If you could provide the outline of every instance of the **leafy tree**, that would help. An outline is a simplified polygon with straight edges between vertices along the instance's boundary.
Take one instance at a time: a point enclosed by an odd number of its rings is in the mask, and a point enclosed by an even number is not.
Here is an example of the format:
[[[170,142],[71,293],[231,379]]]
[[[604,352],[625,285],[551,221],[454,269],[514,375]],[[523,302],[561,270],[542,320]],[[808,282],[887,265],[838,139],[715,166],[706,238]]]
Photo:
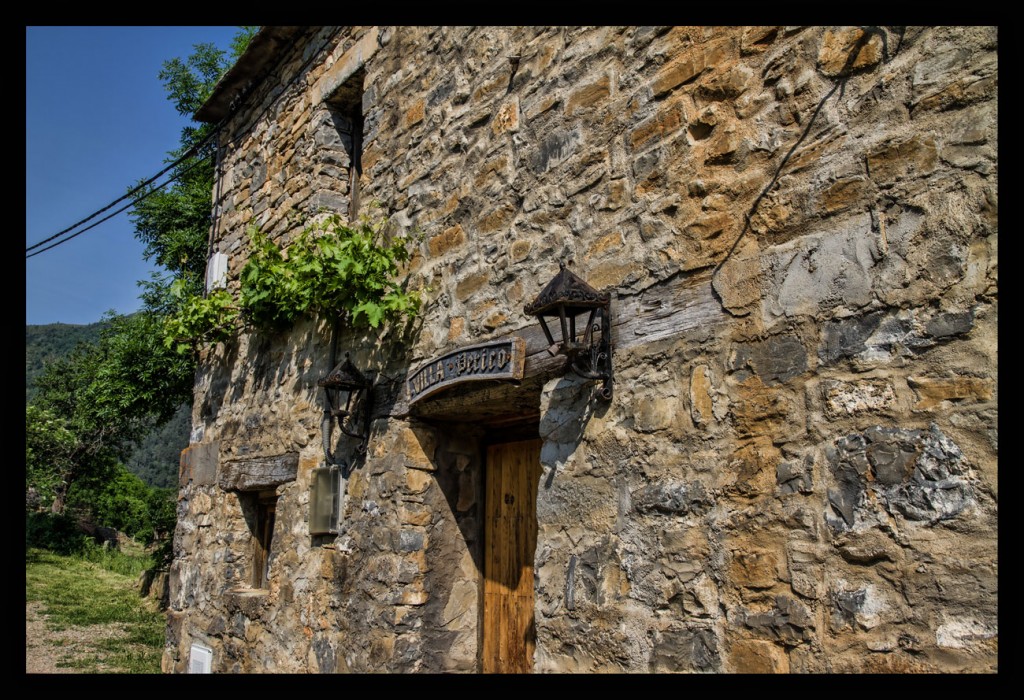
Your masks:
[[[189,445],[191,429],[191,405],[186,403],[180,406],[170,420],[147,433],[132,449],[126,467],[150,486],[156,488],[172,488],[177,486],[181,451]]]
[[[26,401],[32,401],[36,395],[35,378],[41,374],[47,362],[71,352],[77,344],[84,342],[93,343],[98,340],[103,326],[103,321],[91,324],[79,325],[62,323],[38,325],[26,325]]]
[[[77,484],[68,500],[69,506],[89,513],[93,520],[147,543],[168,534],[174,525],[175,501],[172,490],[166,489],[151,489],[137,476],[128,471],[122,464],[116,464],[105,473],[91,475]]]
[[[108,468],[139,428],[132,420],[111,418],[108,407],[104,403],[95,380],[99,374],[103,353],[99,345],[80,345],[68,355],[48,364],[37,381],[38,393],[32,415],[27,415],[26,430],[28,434],[60,434],[59,452],[47,454],[44,450],[26,450],[27,473],[37,475],[37,479],[52,484],[51,511],[60,515],[64,511],[69,490],[81,476]]]
[[[201,289],[213,185],[212,146],[207,140],[211,126],[185,126],[179,148],[168,156],[171,163],[186,157],[175,168],[176,182],[170,189],[144,192],[135,198],[132,216],[138,238],[147,246],[144,254],[168,272],[142,284],[144,311],[128,316],[109,316],[98,343],[82,345],[66,356],[49,363],[37,379],[35,406],[26,411],[26,428],[32,438],[26,446],[28,483],[52,498],[51,511],[62,514],[76,484],[86,484],[114,473],[124,488],[128,481],[115,468],[142,434],[172,417],[180,405],[190,401],[195,368],[193,358],[170,351],[163,342],[164,317],[176,308],[170,288],[176,279],[196,290]],[[167,60],[159,76],[178,112],[191,116],[212,91],[217,81],[246,46],[257,28],[244,26],[232,42],[232,57],[210,44],[198,44],[190,58]]]
[[[26,488],[33,496],[31,505],[52,503],[59,488],[73,467],[73,460],[76,438],[63,421],[48,410],[29,403],[26,407]]]
[[[205,269],[214,179],[215,142],[211,138],[215,125],[194,123],[183,127],[179,148],[169,153],[167,162],[175,162],[185,157],[173,170],[174,184],[167,189],[157,189],[155,185],[141,191],[136,197],[130,217],[135,227],[135,236],[145,244],[144,256],[166,270],[166,274],[156,274],[148,281],[142,282],[144,307],[154,313],[167,314],[178,309],[178,297],[172,293],[171,286],[176,283],[190,294],[201,294]],[[211,95],[217,81],[245,49],[258,27],[244,26],[233,38],[230,55],[208,43],[194,45],[194,52],[186,59],[176,58],[165,62],[159,76],[178,114],[191,117]]]
[[[77,480],[110,470],[112,463],[125,459],[139,436],[172,416],[179,405],[190,397],[194,369],[187,360],[163,347],[159,339],[160,319],[153,314],[141,312],[130,316],[107,315],[98,343],[79,345],[69,354],[49,363],[36,381],[38,393],[34,404],[27,409],[26,429],[33,438],[28,444],[26,456],[28,472],[52,499],[52,512],[63,513],[70,490]]]

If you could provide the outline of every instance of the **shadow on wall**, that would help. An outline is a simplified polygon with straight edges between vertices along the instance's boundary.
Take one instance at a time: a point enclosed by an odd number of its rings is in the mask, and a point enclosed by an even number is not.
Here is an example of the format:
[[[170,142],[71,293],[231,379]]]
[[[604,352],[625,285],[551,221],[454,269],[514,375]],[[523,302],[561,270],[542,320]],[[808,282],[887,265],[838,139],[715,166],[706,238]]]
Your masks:
[[[540,403],[541,414],[539,426],[539,434],[543,441],[540,458],[542,467],[546,473],[542,479],[544,489],[550,488],[558,471],[562,469],[575,452],[593,414],[601,415],[608,409],[609,402],[599,400],[596,395],[601,386],[591,380],[583,379],[572,374],[568,374],[549,381],[543,388]]]

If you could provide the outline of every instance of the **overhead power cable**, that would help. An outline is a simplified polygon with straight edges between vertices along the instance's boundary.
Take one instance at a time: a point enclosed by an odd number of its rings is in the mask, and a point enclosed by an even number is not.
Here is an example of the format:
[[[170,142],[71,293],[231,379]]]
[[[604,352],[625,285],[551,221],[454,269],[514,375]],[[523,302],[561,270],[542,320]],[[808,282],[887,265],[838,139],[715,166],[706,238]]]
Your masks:
[[[228,115],[216,124],[204,140],[189,149],[179,158],[155,175],[96,212],[46,239],[26,248],[28,258],[51,249],[91,229],[130,208],[135,202],[140,201],[193,169],[194,165],[153,190],[94,223],[44,248],[42,246],[64,235],[107,211],[119,203],[131,197],[192,156],[208,144],[221,130],[237,109],[233,107]],[[315,56],[324,50],[340,31],[339,26],[326,38],[318,50],[310,55],[296,75],[289,81],[288,85],[295,83],[298,77],[312,62]],[[235,97],[239,102],[254,89],[256,81],[252,81]],[[256,117],[256,120],[265,113],[270,106],[266,106]],[[245,128],[240,130],[243,134],[251,127],[251,123]],[[237,141],[242,135],[238,135],[232,142]],[[293,37],[291,45],[298,39]],[[268,67],[263,74],[270,73]]]
[[[103,218],[61,240],[57,241],[46,247],[27,254],[27,259],[67,242],[81,234],[116,216],[165,187],[176,179],[182,177],[203,163],[203,159],[199,159],[186,169],[155,188]],[[98,212],[105,211],[125,197],[123,197]],[[44,241],[31,247],[35,248],[47,241]],[[46,240],[53,240],[55,236]],[[154,178],[146,182],[152,182]]]
[[[119,203],[131,197],[150,185],[163,175],[195,155],[217,135],[224,122],[220,122],[203,141],[191,147],[179,158],[152,177],[143,182],[106,206],[83,219],[46,239],[26,248],[26,252],[32,251],[58,238],[107,211]],[[150,192],[91,225],[47,247],[26,256],[29,257],[48,250],[77,236],[131,207],[134,203],[149,196]],[[182,173],[170,179],[157,189],[164,187],[175,179],[192,170],[196,165],[192,165]]]

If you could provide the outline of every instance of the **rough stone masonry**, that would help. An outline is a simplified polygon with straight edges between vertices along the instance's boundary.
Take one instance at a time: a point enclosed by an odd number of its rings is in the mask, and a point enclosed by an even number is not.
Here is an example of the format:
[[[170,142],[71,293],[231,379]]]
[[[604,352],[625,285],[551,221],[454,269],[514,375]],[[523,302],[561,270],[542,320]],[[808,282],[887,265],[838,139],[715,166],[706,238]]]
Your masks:
[[[277,337],[251,332],[204,351],[196,381],[192,446],[183,454],[165,672],[187,672],[195,645],[211,650],[213,672],[474,672],[482,669],[487,445],[513,435],[541,438],[541,478],[537,488],[530,668],[533,672],[718,673],[992,673],[998,671],[997,33],[994,27],[265,27],[198,116],[222,124],[210,252],[227,254],[229,289],[247,259],[246,227],[256,225],[284,245],[321,211],[376,211],[422,240],[408,272],[427,300],[418,326],[365,337],[343,329],[334,341],[375,378],[373,420],[365,456],[335,430],[331,449],[344,460],[337,534],[309,534],[311,474],[324,463],[321,379],[332,368],[332,319],[312,319]],[[594,383],[563,373],[525,307],[553,276],[560,261],[612,299],[614,395],[607,403],[594,397]],[[402,379],[426,361],[466,346],[519,335],[529,352],[524,381],[440,394],[415,412],[401,394]],[[264,581],[252,572],[269,501],[274,504]]]

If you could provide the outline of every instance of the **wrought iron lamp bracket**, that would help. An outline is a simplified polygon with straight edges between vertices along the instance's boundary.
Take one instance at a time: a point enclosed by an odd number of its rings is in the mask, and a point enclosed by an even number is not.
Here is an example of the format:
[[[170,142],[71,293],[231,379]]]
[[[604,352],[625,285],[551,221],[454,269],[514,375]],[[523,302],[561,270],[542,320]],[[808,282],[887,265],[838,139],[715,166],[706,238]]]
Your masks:
[[[324,378],[318,381],[318,385],[324,389],[327,397],[327,407],[325,411],[325,418],[329,427],[336,420],[339,428],[344,435],[361,440],[355,449],[362,455],[367,451],[372,409],[373,382],[357,370],[346,352],[345,359]],[[330,459],[330,434],[325,434],[325,452]],[[345,405],[341,406],[341,396],[344,392],[345,396]]]

